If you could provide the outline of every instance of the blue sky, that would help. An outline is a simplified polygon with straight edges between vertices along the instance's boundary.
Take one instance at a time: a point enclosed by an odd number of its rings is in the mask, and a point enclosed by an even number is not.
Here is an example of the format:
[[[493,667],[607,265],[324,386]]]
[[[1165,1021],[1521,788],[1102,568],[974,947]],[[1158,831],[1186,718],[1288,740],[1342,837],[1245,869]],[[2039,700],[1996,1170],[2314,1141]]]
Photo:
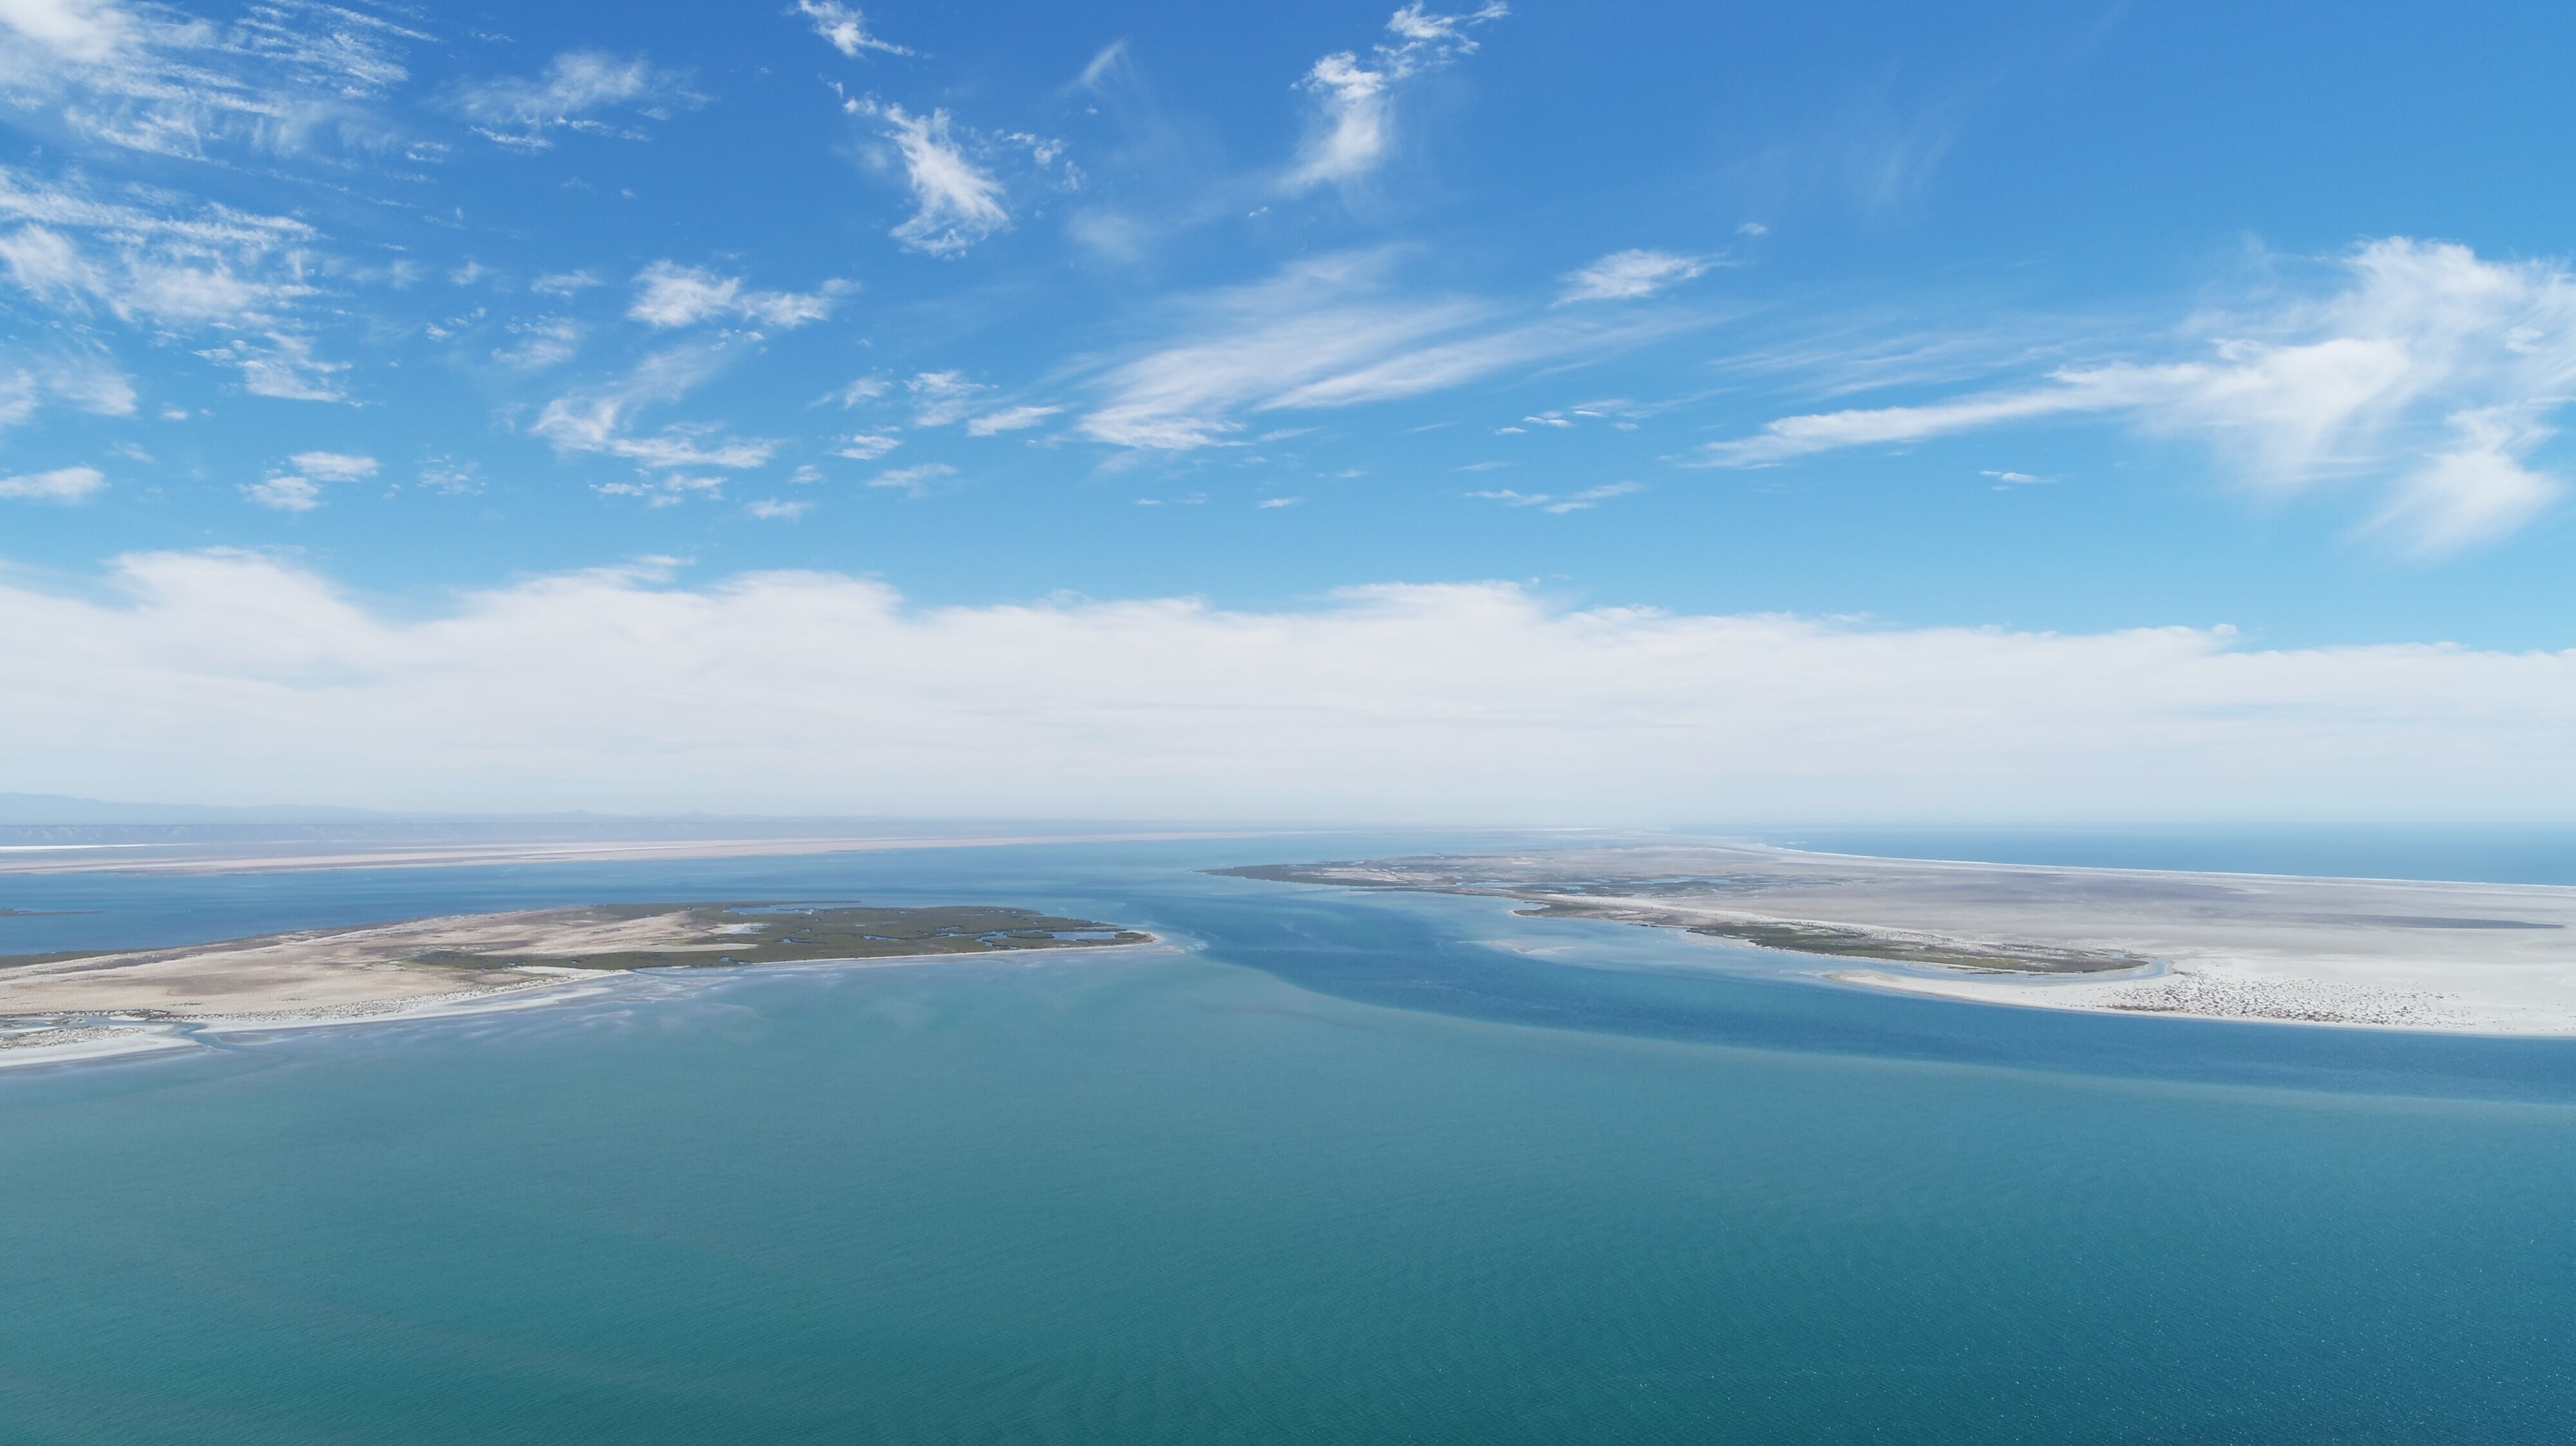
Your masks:
[[[2569,534],[2558,429],[2576,391],[2565,106],[2576,18],[2557,6],[152,7],[117,0],[0,0],[0,598],[20,631],[87,639],[67,660],[20,657],[59,685],[19,787],[236,801],[933,809],[973,758],[941,751],[943,730],[1014,698],[894,668],[873,629],[976,631],[1037,612],[1084,640],[1040,652],[1135,679],[1154,716],[993,735],[1001,754],[1045,738],[1060,767],[1152,754],[1181,719],[1217,710],[1297,734],[1313,698],[1354,732],[1210,756],[1259,785],[1028,796],[1032,810],[1368,812],[1371,789],[1311,792],[1316,770],[1413,777],[1374,713],[1491,717],[1472,688],[1419,690],[1424,655],[1679,649],[1703,681],[1736,654],[1565,630],[1783,628],[1774,665],[1815,680],[1824,714],[1871,705],[1852,647],[1940,657],[1945,638],[2021,638],[2014,675],[2045,695],[2072,637],[2103,655],[2170,633],[2213,683],[2188,721],[2059,719],[2043,731],[2075,751],[2044,788],[1976,727],[1889,731],[1784,776],[1643,774],[1533,802],[1544,815],[2155,812],[2161,801],[2304,815],[2536,806],[2505,782],[2567,704]],[[712,714],[580,765],[583,706],[530,670],[433,655],[438,629],[497,619],[595,656],[627,617],[677,608],[631,669],[800,644],[864,658],[779,711],[848,717],[871,685],[912,709],[876,742],[818,731],[755,747]],[[562,720],[523,753],[434,731],[406,746],[440,756],[407,780],[364,751],[310,773],[314,745],[271,726],[315,713],[318,689],[391,715],[435,674],[502,711]],[[2311,760],[2321,740],[2344,761],[2250,801],[2194,730],[2258,715],[2258,744]],[[1524,735],[1387,807],[1510,817]],[[1216,698],[1200,686],[1246,635],[1339,660]],[[1553,702],[1546,748],[1591,748],[1630,675]],[[1424,608],[1378,674],[1351,662],[1354,608]],[[194,701],[122,742],[97,721],[129,688]],[[2114,778],[2150,735],[2198,782],[2183,796]],[[2428,747],[2484,761],[2355,797]],[[2428,681],[2390,659],[2446,657],[2507,682]],[[712,623],[769,579],[821,590]],[[2392,732],[2390,698],[2468,702]],[[986,637],[985,678],[1039,665]],[[1729,704],[1666,694],[1674,728]]]

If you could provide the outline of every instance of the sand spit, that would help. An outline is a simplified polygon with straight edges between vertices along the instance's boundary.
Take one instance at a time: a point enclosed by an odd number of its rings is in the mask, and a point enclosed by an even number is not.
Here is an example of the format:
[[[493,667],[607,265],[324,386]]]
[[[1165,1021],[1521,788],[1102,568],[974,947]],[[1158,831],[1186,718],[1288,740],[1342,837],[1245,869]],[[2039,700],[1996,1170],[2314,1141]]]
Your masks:
[[[2576,1034],[2576,888],[2052,867],[1868,858],[1753,846],[1651,844],[1227,870],[1295,882],[1485,894],[1520,901],[1539,916],[1604,919],[1673,928],[1776,950],[1783,963],[1844,983],[1987,1003],[2274,1022],[2521,1034]]]
[[[1091,921],[984,904],[892,908],[857,905],[760,906],[699,904],[592,906],[448,916],[363,926],[293,932],[167,949],[0,961],[0,1066],[184,1047],[204,1036],[422,1017],[551,1002],[634,969],[708,964],[885,963],[1159,944],[1155,935]]]
[[[565,982],[560,970],[478,967],[483,957],[517,955],[564,957],[629,950],[721,952],[726,945],[702,942],[706,931],[684,910],[620,919],[586,907],[438,917],[380,925],[288,933],[172,949],[101,954],[0,969],[0,1016],[116,1015],[144,1018],[189,1018],[403,1005],[450,996],[542,987]]]

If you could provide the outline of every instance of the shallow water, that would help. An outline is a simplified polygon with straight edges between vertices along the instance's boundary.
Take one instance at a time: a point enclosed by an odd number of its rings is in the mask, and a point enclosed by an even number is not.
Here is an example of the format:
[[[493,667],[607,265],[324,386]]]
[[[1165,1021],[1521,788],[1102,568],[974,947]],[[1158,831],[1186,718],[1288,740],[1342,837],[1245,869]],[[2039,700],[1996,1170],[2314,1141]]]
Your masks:
[[[0,948],[158,942],[467,909],[625,897],[1011,902],[1158,929],[1186,950],[635,977],[594,998],[482,1017],[280,1034],[189,1057],[0,1074],[0,1440],[15,1442],[1407,1441],[2088,1442],[2564,1441],[2576,1426],[2576,1042],[2460,1039],[1994,1009],[1831,988],[1784,976],[1776,956],[1620,925],[1516,919],[1487,900],[1344,894],[1196,875],[1206,865],[1391,851],[1385,842],[1314,840],[224,878],[13,880],[0,904],[104,911],[0,921]]]

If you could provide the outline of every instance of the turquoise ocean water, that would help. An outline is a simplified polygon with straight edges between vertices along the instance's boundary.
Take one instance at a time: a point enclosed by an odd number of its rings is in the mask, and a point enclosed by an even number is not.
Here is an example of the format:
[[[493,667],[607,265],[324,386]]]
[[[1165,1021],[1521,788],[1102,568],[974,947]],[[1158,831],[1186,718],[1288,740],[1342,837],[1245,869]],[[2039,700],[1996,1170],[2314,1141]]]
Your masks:
[[[275,1034],[177,1058],[0,1073],[0,1443],[1416,1442],[2566,1442],[2576,1428],[2576,1044],[2047,1014],[1869,994],[1784,978],[1772,956],[1623,926],[1516,919],[1487,900],[1350,894],[1203,877],[1210,864],[1390,852],[1434,841],[1306,839],[535,868],[0,881],[0,905],[97,912],[0,919],[0,951],[186,940],[458,910],[628,897],[1013,901],[1153,927],[1185,946],[1157,953],[638,976],[589,998],[499,1015]],[[2494,842],[2383,846],[2382,873],[2504,872]],[[2292,869],[2342,838],[2225,843],[2236,866]],[[1995,857],[2008,843],[1960,836],[1907,850]],[[2512,855],[2526,876],[2558,868],[2545,841]],[[2117,847],[2021,838],[2026,853]]]

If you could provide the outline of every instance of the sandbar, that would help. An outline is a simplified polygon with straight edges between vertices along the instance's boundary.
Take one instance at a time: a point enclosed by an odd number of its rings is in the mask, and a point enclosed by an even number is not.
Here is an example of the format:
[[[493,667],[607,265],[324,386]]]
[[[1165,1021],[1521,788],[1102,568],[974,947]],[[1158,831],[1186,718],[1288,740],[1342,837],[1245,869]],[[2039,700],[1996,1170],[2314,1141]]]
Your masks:
[[[401,1017],[497,1002],[497,997],[559,990],[636,969],[836,961],[883,961],[1156,943],[1154,935],[1112,924],[989,905],[911,907],[703,903],[597,905],[446,916],[275,934],[161,949],[0,957],[0,1064],[97,1056],[184,1045],[184,1025],[293,1025]]]
[[[1240,868],[1219,872],[1300,883],[1489,895],[1519,901],[1529,916],[1597,919],[1670,928],[1774,951],[1785,966],[1837,983],[1995,1004],[2285,1023],[2545,1035],[2576,1034],[2576,887],[2058,867],[1858,857],[1738,844],[1655,843]]]

